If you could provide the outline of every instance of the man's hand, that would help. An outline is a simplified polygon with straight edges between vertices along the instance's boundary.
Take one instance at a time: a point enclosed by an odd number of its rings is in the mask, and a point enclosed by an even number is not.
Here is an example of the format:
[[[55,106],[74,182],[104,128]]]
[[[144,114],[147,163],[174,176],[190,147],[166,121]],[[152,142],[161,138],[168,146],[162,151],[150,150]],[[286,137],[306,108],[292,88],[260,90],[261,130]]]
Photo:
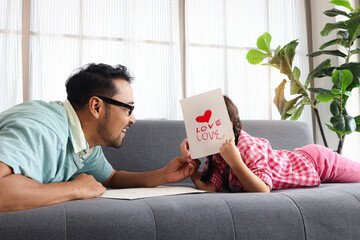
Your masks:
[[[182,143],[180,145],[180,153],[182,157],[189,156],[190,156],[190,153],[188,141],[187,139],[184,139]]]
[[[78,199],[88,199],[101,196],[105,193],[106,189],[101,183],[97,182],[93,176],[83,173],[79,175],[72,181],[72,182],[77,189],[79,194]]]
[[[178,182],[190,176],[195,172],[196,168],[194,164],[193,160],[186,156],[187,157],[178,157],[169,162],[163,169],[164,171],[165,176],[164,176],[166,183]]]
[[[48,183],[44,184],[18,174],[10,174],[0,179],[0,212],[20,210],[35,208],[60,203],[75,199],[88,199],[102,195],[107,190],[90,175],[85,174],[81,174],[72,181],[68,182],[64,182]]]

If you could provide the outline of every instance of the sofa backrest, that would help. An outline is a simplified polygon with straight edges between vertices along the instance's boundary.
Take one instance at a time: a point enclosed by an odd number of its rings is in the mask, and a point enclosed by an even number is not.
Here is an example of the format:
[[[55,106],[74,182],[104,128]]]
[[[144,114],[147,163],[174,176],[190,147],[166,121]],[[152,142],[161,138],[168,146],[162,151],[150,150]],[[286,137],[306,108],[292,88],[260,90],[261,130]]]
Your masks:
[[[161,168],[174,158],[180,155],[179,146],[182,141],[186,138],[186,134],[184,122],[179,120],[137,120],[135,124],[127,131],[122,147],[118,149],[106,147],[103,147],[104,153],[108,160],[116,170],[135,171],[147,171]],[[243,120],[243,129],[251,135],[257,137],[261,137],[269,140],[274,149],[283,149],[290,150],[312,143],[312,137],[309,129],[306,123],[298,121],[262,120]],[[199,168],[202,170],[203,165]]]

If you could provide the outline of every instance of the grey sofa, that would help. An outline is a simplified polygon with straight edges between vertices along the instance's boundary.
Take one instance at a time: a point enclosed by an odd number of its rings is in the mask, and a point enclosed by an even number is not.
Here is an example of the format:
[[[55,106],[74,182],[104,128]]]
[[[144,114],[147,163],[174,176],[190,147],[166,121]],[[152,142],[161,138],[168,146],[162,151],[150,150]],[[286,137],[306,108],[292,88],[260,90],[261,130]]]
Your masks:
[[[59,239],[63,240],[84,239],[277,239],[360,239],[360,184],[323,184],[319,187],[275,190],[268,194],[258,193],[210,193],[155,197],[135,200],[121,200],[98,198],[87,200],[78,200],[41,208],[15,212],[0,213],[0,239]],[[179,145],[186,136],[183,121],[139,120],[127,133],[123,147],[119,149],[104,148],[104,153],[116,169],[132,171],[145,171],[160,168],[170,160],[179,155]],[[270,141],[274,149],[290,149],[312,143],[312,139],[307,125],[301,122],[283,121],[243,121],[245,130],[253,136],[264,137]],[[193,186],[189,178],[176,185]]]

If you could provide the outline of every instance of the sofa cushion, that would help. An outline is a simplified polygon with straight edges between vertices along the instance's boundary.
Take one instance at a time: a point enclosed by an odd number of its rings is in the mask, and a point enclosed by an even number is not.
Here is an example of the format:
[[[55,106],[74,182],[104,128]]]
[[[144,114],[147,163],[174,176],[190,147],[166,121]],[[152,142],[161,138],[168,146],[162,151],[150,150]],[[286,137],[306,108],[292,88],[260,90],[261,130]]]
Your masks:
[[[116,170],[135,171],[146,171],[161,168],[174,158],[180,156],[179,146],[186,137],[185,125],[183,121],[153,120],[138,120],[127,132],[122,147],[118,149],[103,146],[104,154]],[[311,134],[306,123],[292,121],[244,120],[243,125],[244,130],[248,132],[252,136],[265,138],[269,140],[274,149],[282,149],[289,150],[309,144],[313,143]],[[188,178],[185,182],[190,182]],[[205,159],[201,159],[203,163]]]

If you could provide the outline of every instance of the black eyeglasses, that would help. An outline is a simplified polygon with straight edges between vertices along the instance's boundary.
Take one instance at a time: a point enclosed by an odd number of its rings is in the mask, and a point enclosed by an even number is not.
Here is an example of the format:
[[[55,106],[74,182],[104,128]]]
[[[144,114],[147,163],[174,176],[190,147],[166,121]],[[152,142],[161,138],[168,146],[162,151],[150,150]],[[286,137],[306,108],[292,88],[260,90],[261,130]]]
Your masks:
[[[95,96],[97,97],[110,104],[111,104],[124,107],[130,110],[129,112],[129,116],[131,115],[133,110],[134,110],[135,106],[133,106],[126,104],[122,102],[116,101],[116,100],[101,96]]]

